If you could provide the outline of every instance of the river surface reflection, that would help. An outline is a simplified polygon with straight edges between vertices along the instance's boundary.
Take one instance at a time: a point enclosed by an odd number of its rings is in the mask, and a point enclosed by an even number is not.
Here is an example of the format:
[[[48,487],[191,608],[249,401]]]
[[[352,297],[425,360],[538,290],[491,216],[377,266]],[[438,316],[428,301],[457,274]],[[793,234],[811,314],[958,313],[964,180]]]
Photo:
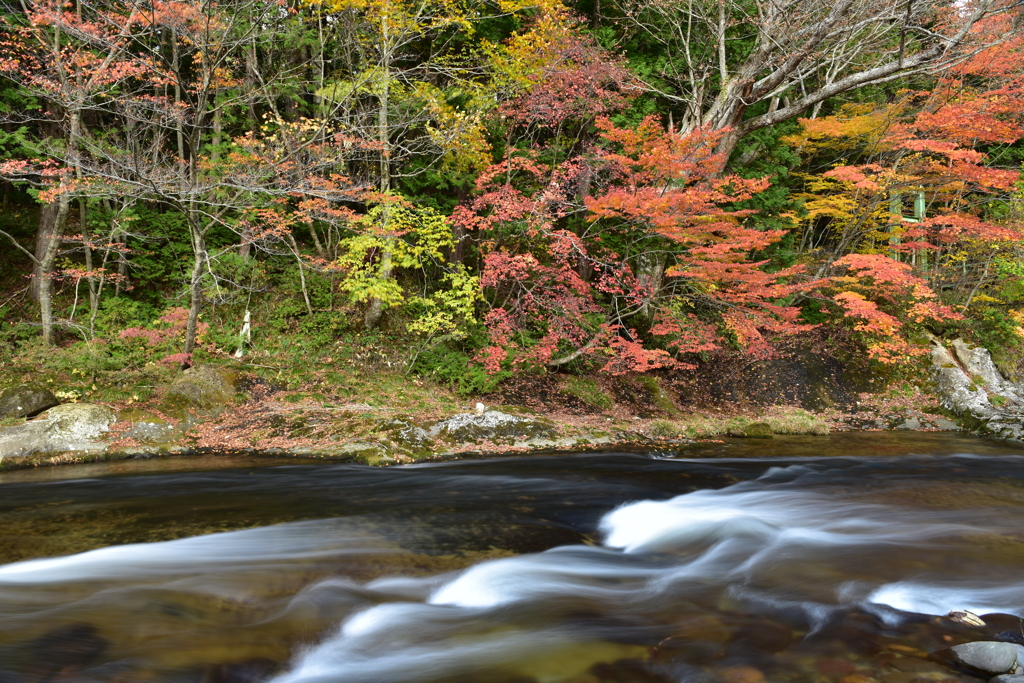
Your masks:
[[[710,444],[674,453],[610,453],[499,458],[388,468],[212,456],[0,473],[0,683],[56,681],[251,682],[362,682],[613,683],[675,681],[834,683],[919,683],[970,679],[925,658],[930,651],[1020,627],[1024,603],[1024,451],[953,434],[843,434]],[[988,627],[976,630],[939,617],[954,608],[994,614]]]

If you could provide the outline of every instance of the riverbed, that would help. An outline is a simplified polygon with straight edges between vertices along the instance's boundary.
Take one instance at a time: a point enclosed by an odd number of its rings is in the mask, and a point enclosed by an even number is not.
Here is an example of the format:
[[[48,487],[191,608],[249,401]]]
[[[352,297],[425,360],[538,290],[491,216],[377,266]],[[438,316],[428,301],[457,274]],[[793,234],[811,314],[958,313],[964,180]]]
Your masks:
[[[179,457],[0,473],[0,681],[323,682],[640,683],[666,681],[852,683],[972,680],[927,658],[932,651],[1020,627],[1024,593],[1024,451],[953,433],[859,433],[720,442],[664,451],[531,455],[381,468],[245,456]],[[940,617],[955,608],[995,614],[984,628],[970,628]]]

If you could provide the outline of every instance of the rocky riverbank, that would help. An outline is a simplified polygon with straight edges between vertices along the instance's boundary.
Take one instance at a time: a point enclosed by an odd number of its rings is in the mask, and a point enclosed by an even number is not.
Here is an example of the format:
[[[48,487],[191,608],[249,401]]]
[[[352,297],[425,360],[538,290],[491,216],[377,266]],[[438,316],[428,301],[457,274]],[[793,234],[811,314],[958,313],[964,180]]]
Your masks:
[[[459,411],[448,404],[410,410],[377,397],[365,402],[322,393],[289,391],[242,369],[206,364],[184,370],[146,402],[62,402],[44,384],[13,385],[0,392],[0,469],[53,464],[201,452],[251,452],[353,461],[373,465],[399,464],[428,459],[467,457],[478,453],[583,450],[620,445],[677,449],[699,440],[723,437],[768,438],[775,434],[819,434],[847,430],[956,430],[962,427],[1002,439],[1024,442],[1024,389],[1003,377],[986,350],[957,340],[946,345],[933,343],[930,382],[896,391],[850,394],[852,401],[813,410],[798,406],[718,405],[715,410],[693,411],[670,386],[655,377],[625,378],[609,392],[592,379],[534,381],[492,397],[496,405],[466,402]]]

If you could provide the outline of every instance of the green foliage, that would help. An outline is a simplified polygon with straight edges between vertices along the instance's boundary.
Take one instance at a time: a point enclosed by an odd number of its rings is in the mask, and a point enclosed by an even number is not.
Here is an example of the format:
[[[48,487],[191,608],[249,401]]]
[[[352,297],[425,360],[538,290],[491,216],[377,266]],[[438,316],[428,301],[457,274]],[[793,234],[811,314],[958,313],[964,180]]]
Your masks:
[[[119,332],[130,327],[149,327],[162,311],[163,309],[146,301],[134,300],[125,295],[105,297],[101,300],[95,322],[95,331],[97,336],[108,340],[115,338]]]
[[[410,301],[410,308],[415,312],[415,317],[407,326],[408,331],[432,338],[443,334],[455,339],[465,338],[475,323],[476,306],[483,299],[478,277],[470,275],[460,268],[443,276],[443,281],[449,286],[436,291],[428,297],[413,297]]]
[[[413,373],[436,381],[451,388],[461,395],[485,394],[494,391],[501,382],[512,374],[507,371],[489,374],[481,367],[473,363],[470,355],[442,344],[421,353],[417,356],[411,368]]]

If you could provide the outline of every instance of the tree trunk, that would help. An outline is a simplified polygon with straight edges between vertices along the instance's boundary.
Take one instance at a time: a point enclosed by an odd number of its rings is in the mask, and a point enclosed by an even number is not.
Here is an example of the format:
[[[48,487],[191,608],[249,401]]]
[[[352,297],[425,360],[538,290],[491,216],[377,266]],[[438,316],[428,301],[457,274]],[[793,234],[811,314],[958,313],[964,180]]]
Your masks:
[[[52,303],[52,283],[53,269],[66,224],[69,211],[70,203],[67,197],[62,195],[57,201],[44,207],[54,206],[53,217],[47,242],[43,246],[42,252],[39,256],[39,262],[37,266],[40,275],[36,279],[38,286],[38,300],[40,305],[43,340],[44,345],[49,346],[53,344],[53,331],[54,323]],[[37,239],[37,249],[40,243]]]
[[[189,355],[193,353],[196,343],[198,320],[202,307],[202,287],[201,283],[208,259],[208,255],[203,234],[198,228],[193,228],[192,242],[193,242],[194,261],[190,279],[190,305],[187,323],[184,353]]]
[[[389,107],[390,63],[391,50],[388,17],[385,12],[382,22],[382,65],[383,79],[379,98],[378,121],[378,139],[381,146],[380,159],[380,179],[379,186],[382,194],[387,194],[391,189],[390,164],[390,140]],[[364,316],[364,327],[370,331],[378,325],[384,309],[383,301],[375,297],[370,299],[368,308]],[[392,252],[389,242],[390,238],[385,236],[385,242],[381,250],[381,264],[380,277],[385,280],[391,279],[393,266]],[[388,228],[390,212],[386,206],[382,214],[382,228],[385,234]]]

